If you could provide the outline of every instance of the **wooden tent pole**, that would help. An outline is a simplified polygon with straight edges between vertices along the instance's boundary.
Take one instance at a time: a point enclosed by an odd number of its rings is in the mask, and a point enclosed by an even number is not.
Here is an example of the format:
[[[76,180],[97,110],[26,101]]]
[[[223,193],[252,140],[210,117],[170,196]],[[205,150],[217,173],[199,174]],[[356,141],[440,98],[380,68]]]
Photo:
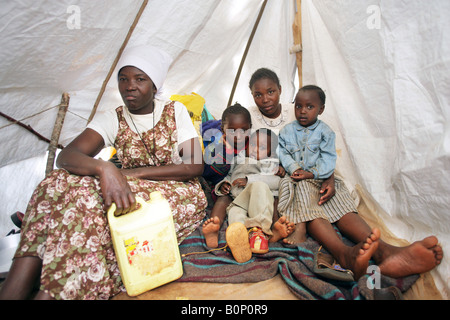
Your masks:
[[[293,28],[294,47],[291,49],[291,53],[296,53],[296,61],[298,70],[299,84],[299,88],[301,88],[303,80],[302,77],[302,33],[301,35],[302,29],[301,6],[301,0],[296,0],[296,13]]]
[[[260,10],[256,21],[248,41],[242,58],[234,82],[230,96],[228,102],[227,107],[231,106],[234,95],[240,76],[244,63],[255,34],[260,21],[266,6],[267,2],[267,0],[265,0],[262,5]]]
[[[70,97],[68,93],[63,93],[61,101],[55,123],[53,131],[48,149],[48,155],[46,169],[46,175],[52,171],[53,169],[56,150],[58,146],[58,142],[64,121],[65,117],[69,104]]]
[[[96,112],[101,99],[106,89],[107,84],[109,81],[112,75],[123,52],[126,47],[131,36],[138,22],[148,3],[148,0],[144,0],[135,18],[133,23],[130,28],[124,41],[108,73],[106,78],[103,83],[101,89],[97,98],[95,102],[89,118],[88,119],[88,123],[91,122]]]
[[[42,135],[31,127],[30,125],[27,125],[22,122],[11,117],[7,115],[2,112],[0,112],[0,116],[4,117],[5,118],[14,124],[16,124],[24,128],[33,134],[40,140],[50,143],[50,140]],[[58,148],[62,149],[65,147],[59,144],[58,147]],[[6,126],[2,127],[3,128]]]

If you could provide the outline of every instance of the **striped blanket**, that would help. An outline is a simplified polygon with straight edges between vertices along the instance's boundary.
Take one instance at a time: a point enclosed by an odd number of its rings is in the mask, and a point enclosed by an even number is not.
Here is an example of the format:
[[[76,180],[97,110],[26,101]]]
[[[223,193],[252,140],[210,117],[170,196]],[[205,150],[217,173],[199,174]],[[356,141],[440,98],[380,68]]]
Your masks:
[[[309,237],[306,242],[296,246],[279,243],[271,243],[269,252],[265,254],[254,254],[250,261],[240,264],[235,261],[229,249],[214,251],[207,253],[188,255],[182,258],[184,274],[178,281],[185,282],[249,283],[267,280],[279,273],[289,288],[299,299],[312,300],[328,299],[361,300],[369,300],[374,299],[373,280],[374,276],[365,275],[356,282],[345,282],[321,278],[313,272],[314,260],[314,253],[318,251],[320,245]],[[180,244],[180,253],[204,252],[211,249],[207,247],[200,227]],[[396,286],[403,292],[410,288],[418,278],[418,274],[399,279],[394,279],[381,275],[379,287],[383,288],[391,286]],[[225,233],[227,222],[225,222],[220,230],[219,241],[219,247],[226,246]],[[350,245],[352,243],[344,239]]]

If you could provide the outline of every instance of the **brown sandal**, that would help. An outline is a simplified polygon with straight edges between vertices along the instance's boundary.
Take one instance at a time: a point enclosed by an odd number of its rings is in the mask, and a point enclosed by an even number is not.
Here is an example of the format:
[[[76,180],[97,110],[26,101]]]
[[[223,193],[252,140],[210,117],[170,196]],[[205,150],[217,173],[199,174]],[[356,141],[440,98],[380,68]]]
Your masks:
[[[234,258],[238,263],[242,263],[246,262],[251,259],[252,253],[248,237],[248,232],[243,223],[236,222],[229,225],[226,231],[226,239],[227,243],[231,250],[232,254]]]
[[[351,270],[342,268],[332,256],[323,252],[321,252],[322,246],[320,247],[314,256],[314,271],[316,274],[328,279],[350,282],[355,281],[353,273]]]

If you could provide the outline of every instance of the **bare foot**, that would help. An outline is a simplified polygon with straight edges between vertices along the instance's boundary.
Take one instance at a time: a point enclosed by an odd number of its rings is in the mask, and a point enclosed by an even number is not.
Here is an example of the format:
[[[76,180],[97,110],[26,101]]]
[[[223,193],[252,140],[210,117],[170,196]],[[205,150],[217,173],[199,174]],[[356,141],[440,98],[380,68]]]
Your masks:
[[[211,248],[217,248],[218,246],[218,239],[220,227],[220,219],[216,216],[214,217],[209,219],[204,222],[202,230],[203,234],[205,237],[206,245]]]
[[[273,225],[272,230],[273,234],[269,241],[270,242],[276,242],[289,236],[294,230],[294,224],[289,222],[285,216],[281,216]]]
[[[380,230],[376,228],[373,228],[371,233],[364,242],[362,242],[350,248],[349,252],[343,257],[339,260],[340,265],[344,268],[350,269],[354,275],[354,279],[357,280],[362,276],[367,273],[367,269],[369,264],[369,261],[379,246]]]
[[[283,239],[283,242],[289,244],[298,244],[303,242],[306,241],[306,223],[298,223],[296,224],[295,225],[295,229],[293,233],[289,236],[287,238]]]
[[[390,247],[387,251],[389,252],[383,254],[386,258],[383,259],[379,265],[381,273],[389,277],[397,278],[429,271],[441,263],[443,256],[443,252],[442,248],[438,243],[438,239],[434,236],[430,236],[420,241],[417,241],[406,247]]]

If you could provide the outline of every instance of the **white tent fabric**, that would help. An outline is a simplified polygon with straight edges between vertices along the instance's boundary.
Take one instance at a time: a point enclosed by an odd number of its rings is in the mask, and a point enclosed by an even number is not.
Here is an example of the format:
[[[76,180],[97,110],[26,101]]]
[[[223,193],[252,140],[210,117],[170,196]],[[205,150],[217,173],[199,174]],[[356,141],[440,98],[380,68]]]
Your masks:
[[[396,235],[411,241],[433,234],[438,236],[445,252],[449,249],[449,184],[446,179],[449,173],[450,147],[449,124],[449,42],[447,17],[450,13],[449,1],[356,1],[302,0],[303,65],[303,84],[316,83],[326,90],[328,100],[323,119],[338,132],[338,169],[352,190],[356,184],[362,185],[374,198],[383,210],[385,223]],[[65,146],[85,127],[104,80],[142,4],[142,0],[113,1],[100,0],[30,1],[0,1],[0,61],[2,73],[0,77],[0,107],[2,112],[29,125],[44,136],[51,136],[62,92],[68,92],[71,98],[60,140]],[[149,0],[128,45],[148,43],[163,48],[175,58],[164,87],[168,95],[196,92],[205,98],[207,108],[217,118],[226,106],[243,52],[263,1],[259,0]],[[25,211],[28,200],[37,183],[44,177],[47,143],[42,142],[22,128],[0,117],[1,150],[0,157],[0,177],[3,187],[0,191],[0,235],[5,234],[13,227],[9,217],[15,210]],[[247,83],[252,72],[263,66],[273,69],[280,77],[283,88],[282,102],[290,102],[295,93],[295,55],[288,53],[293,44],[292,28],[295,12],[295,0],[268,2],[246,60],[233,101],[249,106],[253,104]],[[432,273],[444,297],[449,297],[450,260],[445,256],[443,263]],[[117,107],[120,103],[114,73],[99,104],[99,111]]]

